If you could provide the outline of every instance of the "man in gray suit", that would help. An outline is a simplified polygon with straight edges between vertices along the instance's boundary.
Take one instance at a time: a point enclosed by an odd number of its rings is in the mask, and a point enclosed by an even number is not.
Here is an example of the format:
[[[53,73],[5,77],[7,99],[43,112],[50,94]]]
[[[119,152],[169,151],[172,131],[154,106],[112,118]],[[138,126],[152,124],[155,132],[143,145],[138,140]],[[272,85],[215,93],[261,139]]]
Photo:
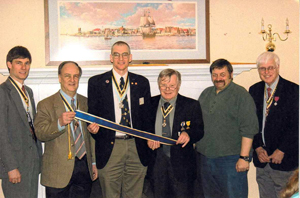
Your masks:
[[[28,76],[32,59],[29,51],[24,47],[20,46],[16,46],[9,51],[6,62],[10,75],[6,81],[0,85],[0,124],[1,128],[0,133],[0,177],[2,180],[2,189],[6,198],[36,198],[38,193],[38,178],[40,171],[40,164],[42,152],[41,144],[36,138],[33,125],[33,120],[35,116],[35,105],[32,91],[28,86],[24,85],[24,81]]]

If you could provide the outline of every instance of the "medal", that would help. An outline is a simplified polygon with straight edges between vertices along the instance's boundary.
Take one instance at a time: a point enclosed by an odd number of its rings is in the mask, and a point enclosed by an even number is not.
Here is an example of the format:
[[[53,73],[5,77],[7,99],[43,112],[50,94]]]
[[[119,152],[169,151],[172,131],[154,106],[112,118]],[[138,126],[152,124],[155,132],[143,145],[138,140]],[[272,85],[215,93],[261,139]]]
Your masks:
[[[184,125],[185,127],[185,122],[182,122],[181,125],[182,126],[181,131],[184,131],[185,130]]]
[[[186,121],[186,125],[187,125],[186,129],[190,129],[190,121]]]
[[[166,125],[166,120],[164,118],[164,123],[162,123],[162,127],[166,127],[167,123]]]
[[[119,104],[119,108],[121,109],[125,106],[124,105],[121,101]]]

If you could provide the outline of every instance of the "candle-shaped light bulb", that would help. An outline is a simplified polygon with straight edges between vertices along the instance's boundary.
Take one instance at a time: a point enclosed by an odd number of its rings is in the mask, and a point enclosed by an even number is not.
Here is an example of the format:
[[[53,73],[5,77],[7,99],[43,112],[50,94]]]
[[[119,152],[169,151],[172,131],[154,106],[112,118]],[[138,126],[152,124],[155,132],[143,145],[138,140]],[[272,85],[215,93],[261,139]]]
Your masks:
[[[287,17],[286,22],[286,31],[290,30],[289,29],[289,21]]]
[[[261,24],[261,31],[264,31],[264,21],[262,17]]]

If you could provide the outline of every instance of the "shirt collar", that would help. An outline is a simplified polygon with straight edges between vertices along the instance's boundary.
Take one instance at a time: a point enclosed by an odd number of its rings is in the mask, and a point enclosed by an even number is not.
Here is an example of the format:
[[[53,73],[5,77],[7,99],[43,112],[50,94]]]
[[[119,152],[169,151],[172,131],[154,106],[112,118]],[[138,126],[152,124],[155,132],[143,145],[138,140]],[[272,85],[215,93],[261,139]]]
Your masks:
[[[62,94],[69,104],[71,104],[72,97],[71,97],[65,93],[62,89],[60,89],[60,93]],[[77,100],[77,93],[76,93],[73,98],[74,98],[74,104],[76,104]]]
[[[178,95],[169,101],[166,100],[161,96],[160,102],[161,100],[161,104],[162,106],[165,102],[169,102],[174,108],[176,103],[177,97]]]
[[[268,88],[270,87],[272,90],[276,90],[275,89],[278,83],[279,79],[279,75],[278,75],[274,82],[270,85],[272,86],[270,86],[266,83],[265,82],[265,87]]]
[[[128,72],[127,72],[122,76],[117,73],[113,68],[112,70],[113,74],[116,80],[120,83],[120,78],[123,77],[124,79],[124,83],[126,81],[128,74]]]
[[[13,80],[19,87],[21,89],[23,85],[25,86],[24,82],[22,85],[19,81],[15,80],[12,76],[10,76]]]

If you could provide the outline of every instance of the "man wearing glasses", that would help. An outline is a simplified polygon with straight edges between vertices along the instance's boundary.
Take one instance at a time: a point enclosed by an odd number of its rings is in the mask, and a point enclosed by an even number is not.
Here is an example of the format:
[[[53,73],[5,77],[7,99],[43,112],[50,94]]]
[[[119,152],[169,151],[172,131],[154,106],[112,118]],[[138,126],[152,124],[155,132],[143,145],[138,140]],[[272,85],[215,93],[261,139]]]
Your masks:
[[[111,51],[110,60],[113,65],[113,69],[105,73],[91,77],[88,83],[88,112],[92,114],[120,124],[128,127],[150,132],[153,131],[151,124],[149,121],[150,114],[150,101],[151,97],[149,81],[143,76],[128,72],[128,66],[132,59],[132,55],[128,44],[122,41],[118,41],[112,46]],[[147,145],[147,141],[142,139],[111,130],[101,127],[95,131],[99,132],[93,136],[96,141],[96,162],[99,174],[100,183],[104,198],[120,197],[121,193],[123,198],[142,197],[143,185],[149,159],[149,152],[151,152]]]
[[[279,75],[280,58],[275,53],[271,52],[264,52],[257,58],[257,66],[260,77],[262,81],[251,86],[249,91],[255,102],[257,110],[257,115],[259,122],[259,133],[254,137],[253,144],[253,158],[254,164],[257,168],[257,172],[256,177],[259,188],[260,198],[273,197],[279,197],[280,192],[285,185],[295,169],[299,166],[299,86],[296,84],[286,80]]]
[[[193,183],[196,178],[196,153],[194,149],[193,144],[200,140],[203,136],[203,125],[201,109],[198,101],[183,96],[178,94],[181,83],[181,76],[178,71],[171,69],[166,69],[161,71],[158,78],[159,89],[161,94],[152,98],[152,114],[156,115],[155,124],[155,134],[163,136],[177,140],[176,145],[171,146],[162,144],[158,141],[148,141],[148,145],[151,149],[156,151],[156,157],[153,164],[149,165],[149,170],[151,176],[154,192],[154,197],[157,198],[171,197],[178,198],[189,198],[193,197]]]

